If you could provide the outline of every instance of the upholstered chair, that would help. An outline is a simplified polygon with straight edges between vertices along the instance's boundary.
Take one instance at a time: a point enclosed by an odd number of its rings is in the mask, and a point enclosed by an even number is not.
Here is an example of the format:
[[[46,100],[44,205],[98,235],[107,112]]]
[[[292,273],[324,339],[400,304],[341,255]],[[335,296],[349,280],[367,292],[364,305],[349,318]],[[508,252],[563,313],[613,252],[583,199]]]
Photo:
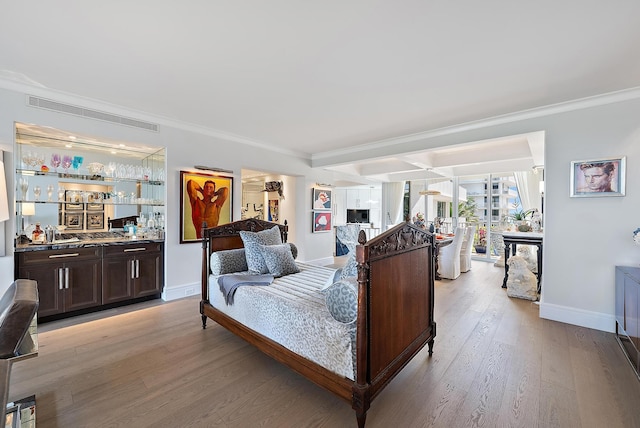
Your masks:
[[[468,272],[471,268],[471,256],[473,245],[475,231],[477,226],[474,225],[466,227],[466,228],[460,254],[460,272]]]
[[[438,262],[438,272],[441,278],[446,279],[455,279],[460,276],[460,253],[464,236],[465,228],[457,227],[452,243],[439,249]]]

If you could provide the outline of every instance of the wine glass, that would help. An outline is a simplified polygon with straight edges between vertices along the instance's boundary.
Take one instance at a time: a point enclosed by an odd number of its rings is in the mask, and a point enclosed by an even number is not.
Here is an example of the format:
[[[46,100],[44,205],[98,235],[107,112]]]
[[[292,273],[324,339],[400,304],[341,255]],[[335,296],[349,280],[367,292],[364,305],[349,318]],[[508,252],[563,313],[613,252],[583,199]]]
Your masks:
[[[41,193],[41,190],[40,186],[34,186],[33,190],[34,196],[36,201],[39,201]]]
[[[62,159],[62,163],[61,164],[65,172],[65,174],[68,174],[68,170],[69,168],[72,164],[72,157],[68,155],[64,155]]]
[[[52,198],[54,187],[52,184],[49,184],[47,187],[47,191],[48,201],[51,202],[52,200]]]
[[[78,174],[80,166],[82,165],[83,161],[83,157],[81,156],[74,156],[72,162],[73,167],[76,171],[76,174]]]
[[[22,195],[22,200],[27,200],[27,194],[29,186],[28,179],[25,177],[21,177],[19,180],[19,187],[21,191]]]
[[[57,172],[57,168],[60,166],[61,162],[61,158],[59,154],[55,153],[51,155],[51,164],[55,169],[56,173]]]

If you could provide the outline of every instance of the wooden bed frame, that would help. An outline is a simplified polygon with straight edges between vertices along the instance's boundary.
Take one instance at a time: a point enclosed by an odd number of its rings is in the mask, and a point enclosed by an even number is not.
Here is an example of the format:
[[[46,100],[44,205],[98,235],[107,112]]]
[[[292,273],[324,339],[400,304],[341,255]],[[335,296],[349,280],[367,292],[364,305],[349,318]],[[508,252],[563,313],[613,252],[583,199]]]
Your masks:
[[[306,359],[248,328],[214,308],[209,302],[209,261],[211,252],[244,247],[238,231],[244,230],[255,232],[271,228],[277,224],[255,219],[247,219],[212,228],[203,227],[202,280],[202,297],[200,309],[204,329],[208,317],[249,342],[268,355],[286,365],[317,384],[349,402],[356,413],[358,427],[364,427],[367,413],[371,402],[414,356],[427,344],[432,356],[436,325],[433,318],[434,310],[434,236],[408,222],[398,225],[367,242],[365,233],[361,230],[356,251],[358,266],[358,285],[359,289],[356,346],[356,380],[354,381],[336,374]],[[280,227],[284,243],[287,239],[288,227],[286,223]]]

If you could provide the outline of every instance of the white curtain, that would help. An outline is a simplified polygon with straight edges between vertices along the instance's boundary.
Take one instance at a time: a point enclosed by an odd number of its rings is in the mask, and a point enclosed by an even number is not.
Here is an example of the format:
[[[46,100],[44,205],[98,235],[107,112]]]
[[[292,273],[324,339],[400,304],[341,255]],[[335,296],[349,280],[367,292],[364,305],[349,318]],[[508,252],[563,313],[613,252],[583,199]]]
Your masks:
[[[383,204],[382,221],[382,231],[386,230],[388,226],[402,222],[404,190],[405,186],[405,181],[398,182],[382,183],[382,200]]]
[[[535,174],[532,172],[524,171],[526,172],[514,172],[514,175],[518,192],[521,202],[523,210],[527,210],[537,208],[540,213],[542,210],[542,203],[539,183],[542,178],[542,174]]]

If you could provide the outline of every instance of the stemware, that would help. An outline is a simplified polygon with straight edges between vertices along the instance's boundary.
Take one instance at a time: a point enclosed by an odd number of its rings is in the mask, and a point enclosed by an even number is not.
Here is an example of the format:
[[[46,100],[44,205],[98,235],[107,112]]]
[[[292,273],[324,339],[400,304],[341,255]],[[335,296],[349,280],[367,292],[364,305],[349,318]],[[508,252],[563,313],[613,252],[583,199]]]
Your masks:
[[[49,184],[47,187],[47,193],[48,201],[51,202],[52,200],[52,198],[54,187],[52,184]]]
[[[106,169],[105,170],[107,174],[109,177],[113,177],[115,176],[115,172],[117,167],[115,162],[109,162]]]
[[[51,165],[55,168],[55,172],[57,172],[57,168],[60,166],[61,162],[61,158],[59,154],[55,153],[51,155]]]
[[[58,197],[58,201],[64,201],[65,197],[65,190],[63,186],[60,186],[58,189],[57,193]]]
[[[64,170],[65,174],[68,174],[68,170],[70,166],[71,168],[72,162],[72,157],[68,155],[64,155],[62,159],[62,163],[61,164]]]
[[[78,174],[79,169],[83,162],[83,157],[81,156],[74,156],[72,162],[73,167],[76,171],[76,174]]]
[[[41,193],[41,187],[39,186],[34,186],[33,190],[34,196],[36,201],[39,201]]]
[[[29,186],[29,183],[27,178],[22,176],[19,180],[19,187],[21,191],[22,195],[22,200],[26,200],[27,198],[27,194]]]

